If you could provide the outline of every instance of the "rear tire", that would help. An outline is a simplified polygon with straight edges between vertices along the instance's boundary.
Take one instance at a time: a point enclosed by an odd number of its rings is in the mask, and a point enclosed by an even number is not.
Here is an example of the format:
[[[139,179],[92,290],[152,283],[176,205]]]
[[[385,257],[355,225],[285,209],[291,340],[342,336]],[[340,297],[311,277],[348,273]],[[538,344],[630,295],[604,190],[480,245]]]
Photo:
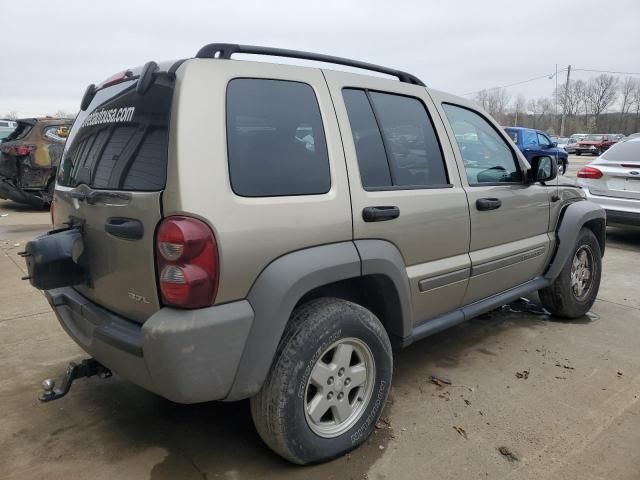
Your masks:
[[[287,460],[299,464],[315,463],[328,460],[346,453],[363,443],[373,430],[385,404],[391,381],[393,364],[391,344],[382,324],[370,311],[357,304],[333,298],[321,298],[303,305],[295,310],[284,333],[270,371],[260,392],[251,399],[251,412],[258,433],[269,447]]]
[[[582,227],[571,255],[559,275],[551,285],[539,291],[540,300],[544,307],[557,317],[572,319],[581,317],[589,311],[595,301],[599,288],[602,268],[601,263],[601,251],[599,243],[592,231]]]

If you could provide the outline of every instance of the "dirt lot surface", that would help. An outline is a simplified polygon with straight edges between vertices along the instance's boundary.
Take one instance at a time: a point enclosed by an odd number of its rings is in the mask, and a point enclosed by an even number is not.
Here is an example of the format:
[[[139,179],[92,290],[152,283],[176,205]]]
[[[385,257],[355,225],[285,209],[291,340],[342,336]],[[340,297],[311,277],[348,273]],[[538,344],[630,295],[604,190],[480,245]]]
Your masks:
[[[96,480],[137,479],[169,480],[214,479],[423,479],[640,479],[640,230],[609,228],[601,291],[590,316],[573,322],[553,321],[533,304],[518,302],[420,342],[397,354],[391,398],[369,443],[345,457],[323,465],[301,468],[287,464],[263,446],[252,425],[247,402],[184,406],[171,403],[117,378],[79,380],[66,398],[44,405],[36,400],[42,378],[60,376],[69,361],[84,358],[83,352],[62,331],[43,296],[21,279],[25,265],[17,254],[25,242],[48,228],[49,216],[0,200],[0,224],[0,479]],[[590,159],[572,157],[570,175]],[[448,385],[430,381],[430,375],[452,382]]]

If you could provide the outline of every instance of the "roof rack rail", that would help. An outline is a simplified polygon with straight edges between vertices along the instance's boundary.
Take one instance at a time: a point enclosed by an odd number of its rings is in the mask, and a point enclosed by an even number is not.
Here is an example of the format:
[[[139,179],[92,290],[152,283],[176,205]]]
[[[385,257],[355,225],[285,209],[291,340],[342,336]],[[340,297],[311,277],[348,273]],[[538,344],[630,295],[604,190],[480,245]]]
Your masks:
[[[396,77],[402,82],[422,86],[426,86],[420,79],[406,72],[364,62],[333,56],[294,50],[257,46],[219,43],[214,43],[203,46],[196,54],[196,58],[207,58],[230,59],[232,55],[238,53],[295,58],[337,64],[381,73]]]

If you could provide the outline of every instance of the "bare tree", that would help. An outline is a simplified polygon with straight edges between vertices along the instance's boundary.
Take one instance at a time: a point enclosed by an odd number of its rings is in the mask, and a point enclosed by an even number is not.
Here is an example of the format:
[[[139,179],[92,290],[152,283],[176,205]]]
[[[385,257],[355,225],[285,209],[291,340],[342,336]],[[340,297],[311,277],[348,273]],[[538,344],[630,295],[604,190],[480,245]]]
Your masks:
[[[18,119],[18,115],[17,112],[12,110],[4,115],[4,119],[5,118],[9,120],[16,120]]]
[[[493,117],[503,117],[505,113],[510,97],[507,91],[501,87],[489,90],[483,90],[477,93],[476,98],[476,103],[481,106],[484,110],[488,111]],[[502,118],[497,119],[502,120]]]
[[[621,114],[624,115],[628,113],[632,107],[632,103],[634,91],[637,89],[638,80],[632,77],[626,77],[620,88],[621,104]]]
[[[557,95],[559,104],[564,112],[569,116],[577,115],[580,112],[584,105],[586,88],[585,82],[581,80],[570,80],[569,84],[565,90],[565,86],[559,86],[555,95]]]
[[[597,129],[599,127],[598,122],[600,115],[606,111],[616,100],[618,95],[618,79],[612,75],[602,74],[597,77],[591,78],[587,85],[586,97],[587,103],[587,113],[593,116],[593,120]]]
[[[529,113],[533,118],[533,128],[542,128],[541,121],[544,117],[553,111],[553,103],[550,99],[545,97],[542,97],[536,100],[533,99],[528,102],[527,106]]]
[[[71,119],[75,118],[76,114],[68,112],[62,109],[59,109],[52,115],[57,118]]]
[[[513,108],[515,116],[514,125],[518,127],[518,117],[524,112],[526,105],[526,99],[522,93],[519,93],[514,102],[514,104]]]

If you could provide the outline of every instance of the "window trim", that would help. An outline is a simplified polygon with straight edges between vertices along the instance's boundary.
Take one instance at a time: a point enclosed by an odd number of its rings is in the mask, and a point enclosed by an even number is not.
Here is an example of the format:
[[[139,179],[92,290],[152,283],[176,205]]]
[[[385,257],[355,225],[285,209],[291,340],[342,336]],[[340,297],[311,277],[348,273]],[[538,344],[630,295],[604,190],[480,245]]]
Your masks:
[[[460,157],[465,174],[464,177],[469,187],[495,186],[512,185],[522,185],[526,184],[526,176],[522,169],[516,153],[511,147],[511,145],[503,138],[508,134],[505,132],[500,132],[488,118],[480,112],[472,108],[446,101],[440,102],[443,107],[446,105],[463,109],[480,116],[498,135],[503,141],[508,149],[511,153],[516,167],[521,176],[521,181],[513,182],[470,183],[466,171],[466,166],[457,140],[454,133],[454,138],[456,147],[460,153]],[[453,128],[445,110],[444,113],[453,134]]]
[[[547,135],[542,132],[538,131],[536,131],[538,137],[541,136],[545,138],[549,143],[547,144],[550,148],[553,147],[553,143],[554,143]],[[539,140],[539,137],[538,140],[538,145],[541,146],[543,146],[542,145]]]
[[[347,113],[347,119],[351,133],[351,139],[353,143],[353,134],[344,97],[344,90],[358,90],[364,92],[371,108],[383,145],[391,181],[393,185],[387,186],[369,187],[365,187],[362,182],[362,176],[360,172],[360,164],[356,153],[356,162],[358,166],[358,171],[360,179],[360,185],[363,190],[368,192],[406,190],[418,190],[422,189],[426,190],[450,188],[454,186],[451,182],[451,177],[449,174],[444,152],[442,148],[441,142],[432,117],[427,106],[421,98],[400,93],[364,87],[354,86],[342,86],[341,91],[341,99]],[[448,183],[444,184],[422,185],[394,185],[394,175],[391,166],[390,157],[385,136],[380,122],[377,109],[370,95],[370,92],[390,95],[413,99],[418,101],[422,106],[431,125],[440,153],[446,179]]]
[[[312,84],[304,81],[269,77],[238,76],[229,79],[226,84],[225,91],[224,126],[225,134],[227,165],[227,177],[229,181],[229,185],[233,194],[241,198],[255,199],[266,198],[307,197],[315,197],[329,194],[333,188],[333,172],[329,146],[326,135],[326,122],[318,98],[318,93]],[[231,176],[231,165],[229,151],[229,129],[228,127],[229,97],[228,93],[230,84],[235,80],[261,80],[285,82],[301,84],[308,86],[311,90],[318,110],[322,127],[329,175],[329,183],[328,188],[325,192],[319,193],[301,193],[281,195],[242,195],[235,190]]]

